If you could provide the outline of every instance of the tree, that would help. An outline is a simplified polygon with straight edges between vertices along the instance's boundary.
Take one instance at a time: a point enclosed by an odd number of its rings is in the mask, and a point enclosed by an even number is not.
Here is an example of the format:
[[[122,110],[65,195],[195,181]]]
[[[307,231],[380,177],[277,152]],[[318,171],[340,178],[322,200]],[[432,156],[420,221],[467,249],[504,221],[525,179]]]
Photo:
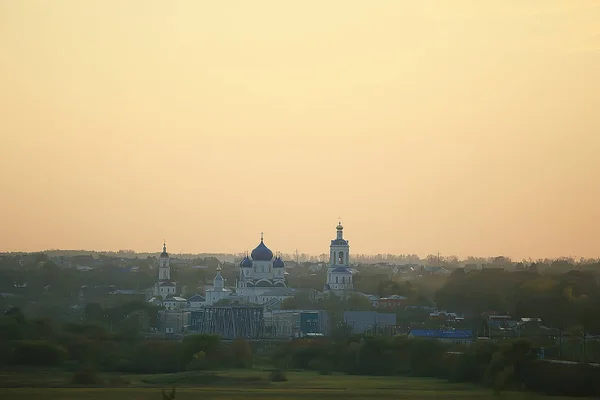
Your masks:
[[[347,310],[354,311],[368,311],[372,309],[372,305],[369,299],[362,295],[355,293],[351,293],[346,302]]]
[[[233,360],[234,366],[237,368],[248,368],[252,366],[253,355],[253,351],[251,346],[249,342],[241,338],[237,338],[232,342],[231,347],[231,353]]]
[[[299,293],[292,297],[287,298],[282,301],[281,305],[281,309],[287,310],[300,309],[309,309],[313,307],[314,303],[310,299],[307,294],[303,292],[304,293]]]
[[[48,341],[40,340],[28,340],[24,341],[18,341],[13,343],[13,363],[17,365],[40,365],[55,366],[60,365],[67,359],[68,355],[67,351],[62,347]]]
[[[378,287],[378,293],[380,297],[388,297],[392,295],[397,295],[407,297],[412,297],[415,293],[413,288],[411,282],[407,281],[399,282],[391,280],[381,281]]]
[[[99,303],[89,303],[85,305],[84,313],[86,320],[91,321],[99,322],[105,320],[104,315],[105,315],[104,311]]]
[[[184,362],[187,364],[192,359],[193,355],[201,351],[205,353],[210,361],[218,361],[221,357],[220,351],[221,349],[221,341],[220,337],[216,335],[200,334],[193,334],[185,336],[182,342]]]

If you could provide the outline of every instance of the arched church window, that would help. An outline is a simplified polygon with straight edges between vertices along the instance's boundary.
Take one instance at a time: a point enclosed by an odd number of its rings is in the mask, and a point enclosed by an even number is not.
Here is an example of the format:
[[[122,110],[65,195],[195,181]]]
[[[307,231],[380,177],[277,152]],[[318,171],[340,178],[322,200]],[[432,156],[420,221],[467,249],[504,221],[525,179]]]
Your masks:
[[[265,273],[263,272],[265,272],[264,268],[264,264],[262,267],[261,265],[261,272]]]
[[[344,264],[344,255],[343,251],[340,251],[338,254],[338,264]]]
[[[340,283],[338,281],[338,277],[336,275],[336,283]]]

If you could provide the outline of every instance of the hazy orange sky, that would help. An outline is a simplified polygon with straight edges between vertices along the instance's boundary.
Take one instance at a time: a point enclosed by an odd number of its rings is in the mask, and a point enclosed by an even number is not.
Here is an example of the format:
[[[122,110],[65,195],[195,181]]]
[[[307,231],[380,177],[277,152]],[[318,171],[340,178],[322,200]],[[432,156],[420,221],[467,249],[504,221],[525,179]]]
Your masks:
[[[240,252],[254,248],[262,231],[271,250],[326,253],[340,215],[353,253],[400,253],[529,257],[600,256],[600,1],[570,0],[296,1],[0,0],[0,218],[0,251],[72,249],[159,251],[165,237],[172,252]]]

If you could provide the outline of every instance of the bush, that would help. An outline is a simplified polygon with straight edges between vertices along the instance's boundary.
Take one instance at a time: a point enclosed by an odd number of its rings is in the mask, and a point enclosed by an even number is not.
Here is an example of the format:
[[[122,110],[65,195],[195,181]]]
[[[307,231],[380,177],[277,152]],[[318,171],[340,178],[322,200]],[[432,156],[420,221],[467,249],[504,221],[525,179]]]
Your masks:
[[[186,367],[186,370],[191,371],[199,371],[209,369],[210,365],[204,351],[200,351],[194,354],[192,359]]]
[[[529,364],[524,383],[527,389],[542,393],[547,395],[562,396],[600,397],[600,367],[596,367],[585,364],[567,364],[548,362],[549,361],[536,360]]]
[[[101,379],[97,375],[94,371],[88,370],[79,371],[74,373],[71,380],[71,383],[79,385],[95,385],[103,383]]]
[[[287,381],[287,378],[285,372],[282,370],[279,369],[271,371],[270,376],[270,380],[273,382],[282,382]]]
[[[493,390],[496,395],[501,393],[501,391],[509,388],[513,382],[514,378],[514,370],[513,366],[509,366],[505,367],[495,375],[492,386]]]
[[[113,387],[118,386],[130,385],[128,384],[132,383],[127,379],[120,376],[111,376],[108,381],[109,385]]]
[[[182,348],[183,361],[186,365],[192,360],[194,355],[201,351],[204,352],[207,357],[211,362],[214,365],[223,360],[223,348],[220,337],[216,335],[200,334],[192,334],[184,337],[184,338],[181,344]]]
[[[232,359],[233,366],[236,368],[251,368],[253,361],[253,350],[249,342],[241,338],[236,338],[233,342],[230,347],[230,351]]]
[[[292,368],[305,369],[311,368],[310,364],[323,354],[323,349],[321,349],[317,346],[307,343],[300,347],[296,348],[292,355]]]
[[[170,392],[165,391],[165,389],[162,389],[161,391],[163,400],[171,400],[175,399],[176,395],[176,390],[173,386]]]
[[[69,360],[64,363],[63,362],[63,367],[66,371],[73,372],[80,370],[80,364],[76,361]]]
[[[134,348],[132,364],[131,365],[131,372],[152,373],[164,373],[179,372],[183,371],[185,366],[182,354],[182,346],[176,341],[147,340],[140,343]],[[190,360],[193,354],[190,354]]]
[[[112,371],[121,372],[127,372],[132,370],[132,364],[130,360],[122,358],[115,361],[115,362],[111,369]]]
[[[409,351],[409,356],[410,370],[413,375],[419,376],[438,377],[443,374],[443,363],[446,350],[444,344],[436,340],[417,338],[419,339],[412,339]]]
[[[358,349],[357,358],[357,366],[359,374],[368,375],[388,375],[396,368],[393,368],[394,363],[393,354],[389,345],[385,338],[376,337],[378,338],[364,338]]]
[[[319,358],[312,360],[309,364],[309,368],[312,370],[318,371],[320,375],[331,375],[333,367],[332,366],[331,362],[325,358]]]
[[[68,354],[64,348],[44,340],[31,340],[29,341],[17,341],[13,342],[12,363],[18,365],[58,366],[62,364],[66,361]]]
[[[494,353],[498,351],[498,345],[492,342],[486,341],[477,341],[462,354],[456,355],[448,355],[446,358],[448,362],[446,376],[451,380],[455,382],[466,382],[483,383],[488,365],[490,364]]]

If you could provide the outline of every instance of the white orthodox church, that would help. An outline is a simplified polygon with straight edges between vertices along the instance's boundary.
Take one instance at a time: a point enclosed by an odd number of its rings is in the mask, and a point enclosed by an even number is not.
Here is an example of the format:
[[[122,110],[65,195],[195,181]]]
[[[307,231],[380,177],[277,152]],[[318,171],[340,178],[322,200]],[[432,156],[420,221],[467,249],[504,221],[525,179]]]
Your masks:
[[[275,289],[280,288],[286,288],[285,277],[285,265],[280,256],[274,257],[273,253],[264,243],[264,239],[261,232],[261,240],[258,246],[251,252],[250,257],[247,255],[240,263],[239,277],[236,283],[236,292],[237,296],[250,302],[259,303],[262,295],[267,292],[271,292]]]
[[[257,304],[262,304],[274,299],[282,300],[294,295],[295,290],[287,288],[286,281],[285,263],[280,256],[274,256],[273,252],[265,245],[262,232],[260,242],[251,253],[243,258],[239,265],[239,276],[236,282],[234,295],[232,290],[225,287],[225,281],[221,273],[221,267],[217,267],[217,273],[213,281],[213,287],[206,290],[205,301],[199,301],[206,306],[210,306],[225,298],[236,298]],[[343,225],[338,222],[336,238],[330,243],[330,258],[324,290],[343,297],[354,290],[352,271],[349,267],[349,243],[343,236]],[[170,259],[166,249],[166,244],[163,244],[163,250],[159,257],[158,278],[154,288],[154,298],[160,296],[163,300],[177,295],[177,283],[171,279]],[[195,299],[194,304],[199,303]]]
[[[338,295],[345,296],[346,293],[354,290],[352,276],[352,272],[349,266],[349,242],[343,238],[343,227],[340,221],[336,228],[337,233],[336,238],[337,239],[331,240],[330,249],[330,264],[327,271],[327,275],[325,287],[325,291],[331,291]]]
[[[155,285],[154,296],[160,296],[164,299],[168,296],[176,295],[176,282],[171,280],[170,259],[168,254],[166,250],[166,242],[163,245],[163,250],[159,257],[158,278],[157,282]]]

